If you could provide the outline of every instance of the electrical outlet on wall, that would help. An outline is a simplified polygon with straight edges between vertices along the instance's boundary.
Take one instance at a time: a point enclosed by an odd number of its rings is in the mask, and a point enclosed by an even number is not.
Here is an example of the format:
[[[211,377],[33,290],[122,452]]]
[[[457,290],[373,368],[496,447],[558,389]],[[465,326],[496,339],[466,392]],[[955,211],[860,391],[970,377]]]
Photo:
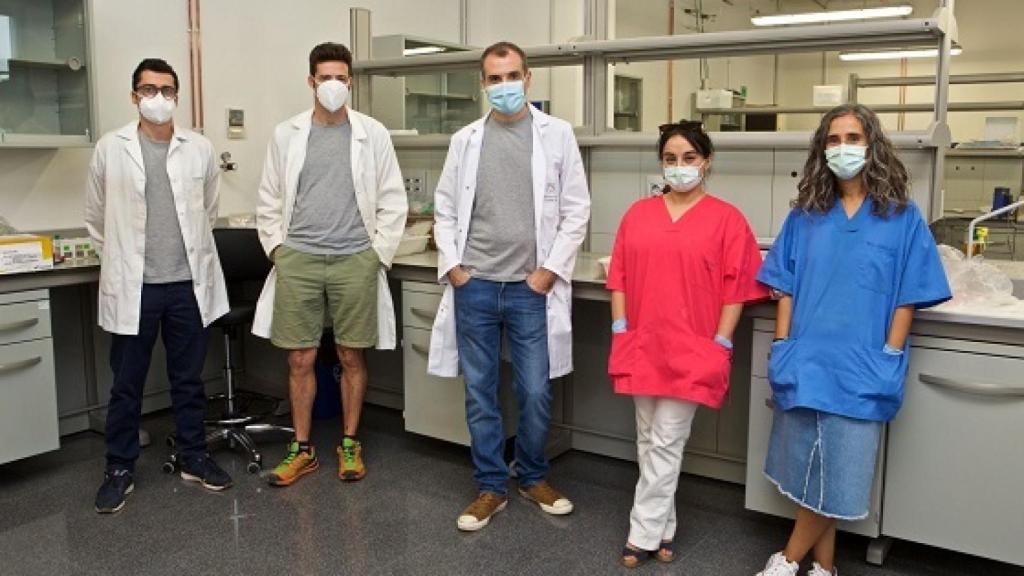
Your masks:
[[[404,171],[404,183],[407,194],[411,196],[418,196],[428,193],[426,189],[426,171],[417,171]]]
[[[646,176],[646,186],[642,193],[643,198],[660,195],[665,184],[664,176],[660,174],[654,175],[650,174]]]

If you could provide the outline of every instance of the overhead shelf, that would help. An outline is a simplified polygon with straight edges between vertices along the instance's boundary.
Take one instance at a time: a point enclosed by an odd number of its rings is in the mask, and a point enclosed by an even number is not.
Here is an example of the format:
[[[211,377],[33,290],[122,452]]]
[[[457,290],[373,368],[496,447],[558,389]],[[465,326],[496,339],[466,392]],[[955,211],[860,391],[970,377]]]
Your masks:
[[[851,75],[851,84],[860,87],[922,86],[934,86],[937,79],[932,75],[901,77],[889,77],[863,78],[856,75]],[[1005,83],[1024,83],[1024,72],[1015,72],[1011,73],[986,73],[959,75],[949,75],[949,84],[953,85],[974,84]]]
[[[747,107],[701,109],[697,111],[702,114],[821,114],[829,111],[833,107],[797,106],[788,107],[782,106],[745,106]],[[995,102],[971,102],[949,103],[946,110],[955,112],[975,111],[1024,110],[1024,101],[999,101]],[[865,104],[877,113],[912,112],[932,112],[935,108],[934,103],[921,103],[917,104]]]
[[[581,64],[587,56],[600,56],[611,62],[624,61],[662,60],[672,58],[700,58],[848,49],[885,46],[903,46],[934,43],[943,37],[945,26],[942,17],[919,19],[735,31],[565,43],[524,48],[532,67],[542,67]],[[483,51],[478,49],[461,52],[367,60],[353,64],[356,72],[369,75],[416,75],[478,67]]]
[[[717,150],[755,149],[808,149],[813,133],[808,131],[795,131],[791,132],[710,132],[709,134]],[[604,132],[598,135],[577,134],[578,145],[583,148],[602,147],[612,147],[631,148],[652,146],[658,139],[657,133],[624,132]],[[928,129],[920,131],[902,131],[889,134],[890,139],[896,147],[905,149],[944,148],[950,145],[950,136],[947,126],[933,123]],[[430,135],[396,135],[391,138],[396,149],[423,149],[447,147],[450,141],[450,135],[432,134]]]
[[[78,61],[73,64],[66,60],[42,60],[28,59],[12,58],[7,60],[11,67],[38,68],[75,71],[85,67],[84,63]]]
[[[83,135],[25,134],[21,133],[0,133],[0,148],[59,148],[86,147],[93,146],[89,136]]]

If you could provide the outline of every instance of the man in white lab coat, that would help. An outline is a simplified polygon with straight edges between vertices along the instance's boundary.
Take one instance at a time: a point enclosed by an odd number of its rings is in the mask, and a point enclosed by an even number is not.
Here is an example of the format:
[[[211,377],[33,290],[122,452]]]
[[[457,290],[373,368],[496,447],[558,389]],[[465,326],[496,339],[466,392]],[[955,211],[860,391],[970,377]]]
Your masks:
[[[389,268],[403,233],[407,212],[406,192],[389,133],[381,123],[345,106],[352,80],[350,51],[341,44],[323,43],[310,51],[308,85],[313,93],[314,107],[278,125],[270,142],[259,189],[257,224],[261,241],[274,266],[258,302],[253,332],[288,350],[289,392],[295,436],[283,461],[267,476],[270,485],[287,486],[319,467],[318,455],[310,439],[311,414],[316,392],[314,366],[326,311],[332,322],[335,346],[342,368],[343,442],[337,447],[339,479],[347,481],[361,480],[366,472],[357,433],[367,381],[367,369],[363,350],[371,346],[392,350],[396,345],[394,310],[384,270]]]
[[[503,458],[505,437],[499,403],[500,355],[503,328],[510,349],[519,414],[515,459],[520,494],[549,514],[569,514],[573,503],[545,482],[548,466],[544,451],[550,424],[551,396],[550,380],[572,371],[570,304],[572,275],[578,246],[583,242],[591,204],[582,162],[571,125],[531,107],[524,98],[532,77],[523,51],[513,43],[501,42],[486,48],[481,59],[482,85],[493,110],[454,135],[435,195],[435,236],[439,252],[438,279],[446,287],[433,327],[428,370],[431,374],[454,377],[460,366],[465,379],[467,416],[478,497],[457,519],[458,529],[471,531],[483,528],[494,514],[506,507],[509,470]]]
[[[144,59],[133,72],[131,100],[139,109],[139,119],[102,137],[96,144],[86,185],[85,219],[89,234],[102,256],[99,287],[98,322],[111,336],[111,364],[113,380],[106,424],[107,463],[105,477],[95,500],[97,513],[119,512],[133,488],[134,465],[139,453],[139,424],[143,389],[158,332],[162,335],[166,356],[182,478],[216,491],[230,487],[232,479],[207,455],[204,426],[206,399],[201,375],[207,349],[207,326],[229,310],[225,283],[211,232],[217,216],[219,172],[211,143],[204,137],[172,123],[179,85],[175,71],[162,59]]]

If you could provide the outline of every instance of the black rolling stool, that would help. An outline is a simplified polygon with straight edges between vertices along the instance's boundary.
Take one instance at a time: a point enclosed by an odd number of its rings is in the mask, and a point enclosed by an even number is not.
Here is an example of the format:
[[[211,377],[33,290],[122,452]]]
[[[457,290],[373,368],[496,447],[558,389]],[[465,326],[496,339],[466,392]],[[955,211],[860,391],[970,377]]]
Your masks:
[[[293,428],[260,422],[274,412],[281,400],[270,396],[235,390],[236,378],[242,370],[235,362],[232,346],[244,336],[244,331],[255,317],[256,302],[250,298],[244,298],[242,292],[244,281],[263,281],[271,269],[271,262],[266,258],[255,228],[215,228],[213,233],[220,261],[229,290],[230,311],[211,324],[222,331],[225,354],[224,373],[226,392],[209,397],[210,411],[219,415],[206,418],[205,424],[213,429],[206,435],[209,446],[226,443],[230,448],[241,446],[249,456],[248,471],[255,474],[262,470],[262,458],[252,435],[276,434],[289,438],[294,435]],[[177,455],[173,453],[164,466],[166,472],[173,472],[177,467]],[[173,451],[173,437],[168,439]]]

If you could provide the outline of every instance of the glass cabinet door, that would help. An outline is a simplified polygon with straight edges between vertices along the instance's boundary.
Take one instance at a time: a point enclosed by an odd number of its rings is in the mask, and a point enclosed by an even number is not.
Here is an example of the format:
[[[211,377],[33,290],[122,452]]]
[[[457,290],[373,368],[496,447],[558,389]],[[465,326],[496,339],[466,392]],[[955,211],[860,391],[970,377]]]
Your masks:
[[[86,42],[85,0],[0,0],[0,141],[5,145],[59,145],[90,142],[91,121]]]

